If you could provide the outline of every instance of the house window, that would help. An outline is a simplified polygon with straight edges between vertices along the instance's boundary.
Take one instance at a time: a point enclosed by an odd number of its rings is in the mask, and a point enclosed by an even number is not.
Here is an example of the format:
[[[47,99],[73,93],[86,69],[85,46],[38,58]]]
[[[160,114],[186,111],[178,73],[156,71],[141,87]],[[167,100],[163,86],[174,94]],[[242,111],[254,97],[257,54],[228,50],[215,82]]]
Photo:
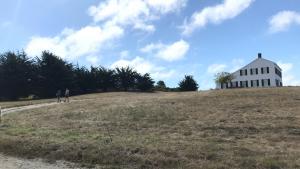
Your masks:
[[[269,74],[269,67],[262,67],[261,70],[261,74],[267,74],[265,73]]]
[[[249,87],[248,86],[248,81],[240,81],[240,87],[245,88]]]
[[[282,77],[282,74],[280,70],[276,68],[275,69],[275,73],[280,77]]]
[[[251,80],[251,87],[259,87],[259,80]]]
[[[252,68],[251,70],[250,68],[250,73],[251,75],[258,74],[258,68]]]
[[[231,82],[231,88],[237,88],[238,86],[238,82]]]
[[[275,80],[276,84],[277,87],[281,87],[282,86],[282,82],[279,80],[277,79]]]
[[[248,72],[247,73],[247,69],[243,70],[240,70],[240,76],[247,76]]]
[[[262,79],[261,81],[262,87],[270,86],[270,79]]]

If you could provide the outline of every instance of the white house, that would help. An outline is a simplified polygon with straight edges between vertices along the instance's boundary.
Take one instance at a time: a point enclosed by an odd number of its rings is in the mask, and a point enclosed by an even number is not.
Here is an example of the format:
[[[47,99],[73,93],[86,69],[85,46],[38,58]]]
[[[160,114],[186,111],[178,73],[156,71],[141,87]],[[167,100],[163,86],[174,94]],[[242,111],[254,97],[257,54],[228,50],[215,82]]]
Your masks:
[[[217,89],[232,88],[249,88],[268,87],[280,87],[283,85],[282,82],[282,69],[275,63],[266,59],[262,58],[262,53],[258,53],[258,58],[249,64],[233,73],[232,72],[233,77],[232,81],[226,84],[217,84]]]

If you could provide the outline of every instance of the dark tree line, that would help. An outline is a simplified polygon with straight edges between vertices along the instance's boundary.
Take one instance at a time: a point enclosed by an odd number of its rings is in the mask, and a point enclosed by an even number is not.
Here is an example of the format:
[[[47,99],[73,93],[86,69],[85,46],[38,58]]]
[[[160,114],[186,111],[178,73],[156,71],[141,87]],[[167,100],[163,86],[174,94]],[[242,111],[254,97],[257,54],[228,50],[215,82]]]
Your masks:
[[[72,92],[72,94],[81,94],[102,91],[127,91],[131,90],[136,91],[151,91],[154,87],[154,82],[149,74],[142,75],[138,73],[131,68],[118,68],[113,70],[102,67],[92,67],[88,69],[84,67],[75,66],[65,61],[51,53],[44,51],[40,57],[31,60],[24,52],[8,52],[0,55],[0,99],[8,99],[12,100],[33,95],[42,98],[53,97],[58,89],[62,90],[68,87]]]
[[[128,67],[122,68],[110,69],[102,67],[92,67],[89,69],[85,67],[75,66],[50,52],[44,51],[41,56],[33,59],[28,57],[25,52],[7,52],[3,54],[0,54],[0,99],[13,100],[25,97],[32,96],[39,98],[45,98],[54,97],[58,89],[63,90],[66,88],[70,89],[73,95],[97,92],[118,91],[150,91],[157,89],[165,91],[166,87],[163,81],[159,81],[157,86],[154,89],[154,83],[155,83],[149,74],[140,74],[133,69]],[[189,91],[198,89],[198,84],[194,81],[192,76],[186,76],[184,80],[180,82],[178,90],[181,91]]]

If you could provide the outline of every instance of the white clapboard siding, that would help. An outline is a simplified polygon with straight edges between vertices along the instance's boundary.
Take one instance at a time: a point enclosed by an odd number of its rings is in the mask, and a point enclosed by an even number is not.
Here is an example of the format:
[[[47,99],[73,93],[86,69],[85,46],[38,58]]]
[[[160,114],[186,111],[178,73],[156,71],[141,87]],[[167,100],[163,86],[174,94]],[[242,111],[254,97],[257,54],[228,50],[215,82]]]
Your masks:
[[[273,62],[263,58],[261,54],[259,52],[257,59],[233,73],[232,74],[234,78],[231,83],[225,84],[217,84],[217,89],[226,88],[246,88],[271,87],[280,87],[283,85],[282,82],[282,70],[277,64]]]

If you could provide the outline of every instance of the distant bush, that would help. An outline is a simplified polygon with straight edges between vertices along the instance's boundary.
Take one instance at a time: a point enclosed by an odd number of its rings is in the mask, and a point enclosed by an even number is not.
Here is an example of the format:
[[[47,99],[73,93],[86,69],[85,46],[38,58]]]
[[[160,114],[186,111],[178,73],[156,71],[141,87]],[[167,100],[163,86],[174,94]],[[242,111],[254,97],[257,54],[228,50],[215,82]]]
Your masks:
[[[155,90],[160,91],[167,91],[167,86],[166,88],[165,82],[160,80],[160,82],[159,80],[155,86]]]
[[[154,86],[154,82],[155,83],[150,76],[150,74],[148,74],[142,75],[144,76],[138,74],[137,77],[136,85],[138,85],[135,87],[141,91],[149,91],[153,90]]]
[[[226,72],[222,72],[215,75],[215,83],[218,84],[223,85],[221,84],[226,84],[230,82],[234,79],[234,76],[230,73]]]
[[[194,80],[193,76],[185,76],[183,80],[179,82],[179,90],[182,91],[197,91],[198,89],[198,85],[196,81]]]

